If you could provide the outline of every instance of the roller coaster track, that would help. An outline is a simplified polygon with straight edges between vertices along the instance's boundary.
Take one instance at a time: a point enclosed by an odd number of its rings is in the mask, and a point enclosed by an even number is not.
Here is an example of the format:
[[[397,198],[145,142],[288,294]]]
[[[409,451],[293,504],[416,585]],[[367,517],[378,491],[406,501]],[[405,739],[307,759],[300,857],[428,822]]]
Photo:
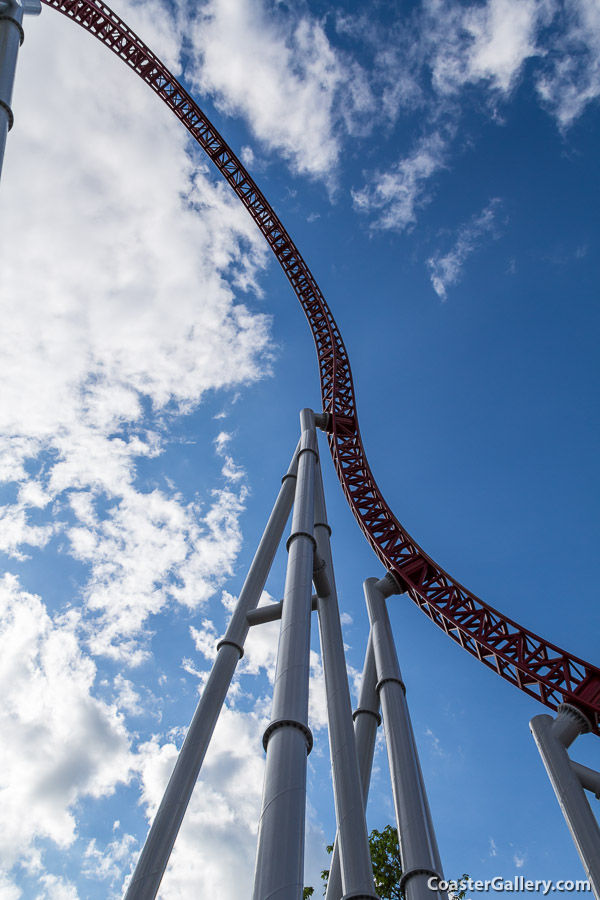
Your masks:
[[[378,488],[367,461],[358,426],[352,375],[346,348],[332,314],[315,279],[288,232],[248,172],[186,90],[155,55],[110,8],[97,0],[42,0],[87,30],[117,55],[147,83],[179,119],[239,197],[267,241],[292,286],[310,325],[317,351],[323,409],[329,415],[328,441],[335,468],[348,502],[360,526],[380,561],[425,614],[458,644],[513,685],[554,710],[562,701],[575,705],[587,715],[595,733],[600,734],[600,670],[543,639],[492,608],[453,579],[420,548],[395,517]]]

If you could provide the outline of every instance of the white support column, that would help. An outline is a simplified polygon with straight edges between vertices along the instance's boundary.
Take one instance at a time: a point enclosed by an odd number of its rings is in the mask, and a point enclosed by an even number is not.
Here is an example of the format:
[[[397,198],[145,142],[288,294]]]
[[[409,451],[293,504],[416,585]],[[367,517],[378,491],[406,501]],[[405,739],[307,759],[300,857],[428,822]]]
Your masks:
[[[373,634],[369,633],[361,683],[358,706],[353,714],[355,742],[361,779],[364,810],[367,805],[377,729],[381,722],[379,698],[376,688],[377,680],[372,638]],[[341,874],[338,839],[336,834],[325,896],[325,900],[341,900],[343,892]]]
[[[584,785],[593,790],[599,786],[599,780],[593,778],[593,771],[571,762],[567,749],[578,735],[590,731],[590,723],[579,710],[568,704],[561,704],[556,720],[548,715],[539,715],[530,720],[530,727],[548,775],[579,855],[596,900],[600,900],[600,828],[584,792]]]
[[[408,900],[440,900],[448,895],[444,892],[432,890],[427,886],[431,877],[443,878],[439,854],[405,695],[405,688],[402,680],[381,582],[373,578],[365,580],[364,587],[371,625],[378,681],[377,687],[381,703],[399,837],[403,873],[401,884]]]
[[[315,536],[318,554],[325,566],[327,592],[323,594],[319,588],[319,580],[314,581],[318,597],[317,602],[326,693],[332,772],[343,895],[343,900],[376,900],[365,818],[363,792],[354,734],[349,687],[330,543],[331,530],[328,524],[320,468],[317,464],[315,504]]]
[[[298,463],[297,448],[287,473],[282,480],[282,486],[240,594],[237,605],[224,637],[218,644],[217,656],[191,723],[160,806],[147,838],[124,900],[153,900],[156,896],[211,738],[237,664],[243,653],[243,646],[250,626],[246,615],[257,606],[292,508]]]
[[[272,719],[263,738],[266,751],[266,762],[253,895],[254,900],[301,900],[303,884],[307,754],[312,747],[312,736],[308,727],[308,698],[312,581],[315,541],[313,537],[315,469],[318,457],[314,412],[308,408],[301,411],[301,439],[298,457],[298,473],[291,534],[288,540],[288,560],[273,698]]]
[[[18,51],[24,40],[23,21],[24,14],[40,15],[41,9],[40,0],[0,0],[0,176],[2,169],[7,137],[8,133],[13,125],[12,99]]]

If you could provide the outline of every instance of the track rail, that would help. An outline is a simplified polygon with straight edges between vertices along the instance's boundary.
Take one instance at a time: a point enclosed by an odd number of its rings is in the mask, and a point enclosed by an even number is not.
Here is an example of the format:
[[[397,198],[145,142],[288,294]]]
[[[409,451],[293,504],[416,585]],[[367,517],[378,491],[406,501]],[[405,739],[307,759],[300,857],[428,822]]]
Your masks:
[[[426,615],[458,644],[513,685],[554,710],[562,701],[574,704],[588,716],[596,733],[600,734],[600,669],[570,654],[509,619],[464,588],[430,558],[409,535],[390,510],[373,477],[363,447],[357,420],[352,374],[345,345],[332,314],[315,279],[286,229],[248,172],[186,90],[152,52],[110,8],[97,0],[42,0],[86,29],[118,56],[146,82],[179,119],[235,191],[267,241],[292,286],[308,320],[316,346],[324,412],[329,414],[328,440],[336,471],[351,509],[378,558]]]

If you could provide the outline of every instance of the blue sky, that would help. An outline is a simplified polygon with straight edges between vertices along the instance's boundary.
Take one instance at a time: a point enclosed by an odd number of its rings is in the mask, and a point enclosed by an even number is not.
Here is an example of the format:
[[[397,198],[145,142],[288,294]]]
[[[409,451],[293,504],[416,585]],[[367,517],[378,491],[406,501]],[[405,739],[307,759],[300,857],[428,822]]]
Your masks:
[[[299,409],[320,404],[314,348],[295,298],[245,212],[157,98],[101,46],[51,9],[26,24],[0,199],[1,392],[1,712],[0,899],[79,900],[119,897],[168,776],[231,608],[297,438]],[[594,0],[490,0],[478,3],[292,4],[239,0],[173,5],[153,1],[114,8],[184,81],[258,181],[311,266],[342,330],[353,367],[363,439],[375,477],[396,515],[431,556],[489,603],[544,637],[597,664],[598,605],[595,593],[598,492],[597,473],[600,13]],[[530,735],[527,720],[544,710],[458,649],[404,598],[391,599],[390,612],[447,876],[581,878],[582,871]],[[232,900],[250,893],[263,764],[261,734],[267,721],[278,628],[255,629],[159,896],[166,900],[205,895]],[[352,684],[361,668],[368,630],[361,581],[382,572],[351,517],[324,452],[327,497]],[[315,885],[334,831],[321,667],[315,622],[306,878]],[[393,818],[383,743],[376,756],[368,826],[381,827]],[[573,757],[597,768],[597,739],[587,736],[574,745]],[[267,586],[270,599],[282,595],[285,560],[280,556]]]

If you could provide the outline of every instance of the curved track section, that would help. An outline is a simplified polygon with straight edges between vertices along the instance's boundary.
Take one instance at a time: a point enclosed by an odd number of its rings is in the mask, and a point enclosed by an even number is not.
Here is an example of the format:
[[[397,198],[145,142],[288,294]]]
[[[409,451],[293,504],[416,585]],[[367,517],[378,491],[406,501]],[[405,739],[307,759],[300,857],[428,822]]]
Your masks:
[[[180,120],[229,183],[260,229],[290,282],[309,322],[316,346],[324,411],[329,414],[328,442],[338,476],[353,513],[379,559],[427,616],[466,650],[513,685],[553,709],[563,702],[573,703],[588,716],[596,733],[600,733],[600,670],[543,639],[490,607],[453,579],[420,548],[395,517],[378,488],[367,461],[358,426],[351,369],[341,334],[313,275],[277,215],[244,167],[185,89],[153,53],[112,10],[98,0],[43,0],[91,33],[117,55],[147,83]]]

